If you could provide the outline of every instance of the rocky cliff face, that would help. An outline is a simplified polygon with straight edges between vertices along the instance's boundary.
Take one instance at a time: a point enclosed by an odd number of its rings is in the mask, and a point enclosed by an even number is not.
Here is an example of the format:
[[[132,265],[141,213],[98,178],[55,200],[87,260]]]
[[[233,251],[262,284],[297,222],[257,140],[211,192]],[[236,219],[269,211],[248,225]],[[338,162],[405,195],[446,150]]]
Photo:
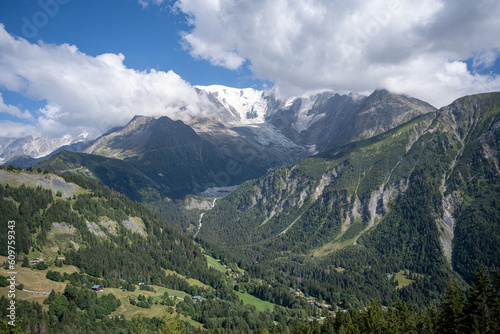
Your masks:
[[[368,97],[351,95],[345,96],[329,93],[319,94],[313,98],[302,98],[293,100],[289,107],[281,108],[270,118],[270,122],[278,128],[285,135],[301,145],[308,146],[314,146],[316,151],[320,153],[343,145],[347,143],[369,138],[381,133],[387,131],[420,115],[435,111],[434,107],[422,101],[402,95],[393,94],[385,90],[377,90]]]

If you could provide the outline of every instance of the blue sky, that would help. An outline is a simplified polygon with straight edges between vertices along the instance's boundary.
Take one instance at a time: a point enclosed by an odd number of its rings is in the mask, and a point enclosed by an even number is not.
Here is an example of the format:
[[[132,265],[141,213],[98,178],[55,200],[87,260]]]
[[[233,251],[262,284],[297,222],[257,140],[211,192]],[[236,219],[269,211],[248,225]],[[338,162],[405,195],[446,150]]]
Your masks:
[[[0,0],[0,71],[0,136],[20,136],[35,132],[50,136],[73,135],[88,132],[95,136],[109,127],[123,124],[135,114],[165,115],[180,119],[207,112],[205,102],[197,96],[192,86],[218,84],[234,87],[273,88],[281,96],[295,96],[326,89],[342,93],[353,92],[367,94],[380,87],[417,97],[440,107],[466,94],[500,90],[500,39],[500,3],[488,0],[423,0],[418,3],[408,0],[388,2],[384,0],[259,0],[253,1],[213,0]]]
[[[67,0],[57,2],[58,6],[48,5],[49,11],[45,10],[38,1],[16,0],[1,0],[0,5],[0,21],[9,33],[24,38],[33,43],[41,40],[46,43],[60,44],[65,43],[76,45],[80,51],[92,56],[107,53],[121,53],[125,55],[124,65],[139,70],[155,69],[164,71],[173,70],[183,78],[194,85],[220,84],[235,87],[252,87],[261,88],[264,81],[255,79],[248,66],[243,66],[236,71],[212,65],[208,61],[194,58],[181,46],[181,32],[190,30],[183,12],[174,13],[167,8],[150,7],[144,8],[135,0],[108,0],[104,1],[88,0]],[[23,27],[28,26],[25,19],[32,23],[44,17],[40,12],[51,14],[53,10],[57,14],[48,16],[47,24],[39,28],[35,25],[37,35],[31,36],[32,29],[25,28],[30,34],[23,34]],[[42,1],[45,5],[48,1]]]

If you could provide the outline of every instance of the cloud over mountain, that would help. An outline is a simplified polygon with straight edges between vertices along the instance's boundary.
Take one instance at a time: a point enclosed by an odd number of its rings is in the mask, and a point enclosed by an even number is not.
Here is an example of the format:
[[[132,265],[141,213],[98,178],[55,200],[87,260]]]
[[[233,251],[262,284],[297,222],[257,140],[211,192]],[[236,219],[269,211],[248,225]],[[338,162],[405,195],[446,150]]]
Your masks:
[[[0,23],[0,85],[10,91],[17,92],[33,100],[47,101],[45,107],[35,112],[37,127],[43,134],[56,137],[68,134],[75,136],[87,131],[93,137],[114,126],[126,124],[134,115],[167,116],[178,119],[185,119],[202,112],[205,102],[198,95],[193,87],[172,71],[138,71],[128,68],[123,63],[125,57],[121,54],[104,54],[93,57],[81,52],[73,45],[33,44],[21,38],[12,37],[5,29]],[[0,112],[26,118],[30,116],[15,106],[7,105],[0,98]],[[23,135],[29,127],[19,125],[8,133],[12,136],[18,128],[19,135]]]
[[[192,29],[183,35],[183,42],[192,56],[208,60],[215,65],[236,69],[248,60],[255,76],[273,81],[284,94],[299,94],[306,90],[329,88],[341,92],[366,92],[378,88],[386,88],[395,92],[406,93],[428,101],[439,107],[462,95],[500,89],[500,78],[483,71],[494,65],[500,53],[500,41],[493,32],[500,32],[500,2],[488,0],[471,1],[465,0],[426,0],[420,1],[402,0],[390,2],[379,0],[260,0],[252,1],[220,0],[178,0],[173,7],[186,14]],[[467,67],[465,61],[471,59],[473,66]]]

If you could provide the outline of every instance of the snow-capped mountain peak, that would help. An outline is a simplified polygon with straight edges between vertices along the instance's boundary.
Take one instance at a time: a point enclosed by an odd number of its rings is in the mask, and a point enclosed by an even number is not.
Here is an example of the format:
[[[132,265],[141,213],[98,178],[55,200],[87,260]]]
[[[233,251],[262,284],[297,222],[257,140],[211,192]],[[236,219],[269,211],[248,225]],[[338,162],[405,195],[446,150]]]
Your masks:
[[[0,163],[4,163],[14,157],[24,155],[34,158],[41,158],[64,146],[87,141],[88,134],[84,133],[75,138],[68,135],[66,135],[60,138],[50,138],[42,136],[29,136],[18,138],[0,138]]]
[[[268,107],[268,103],[264,96],[264,92],[256,90],[252,88],[234,88],[217,85],[213,85],[209,86],[194,86],[197,88],[207,93],[219,101],[222,106],[234,116],[233,125],[241,125],[260,124],[265,123],[265,118]]]

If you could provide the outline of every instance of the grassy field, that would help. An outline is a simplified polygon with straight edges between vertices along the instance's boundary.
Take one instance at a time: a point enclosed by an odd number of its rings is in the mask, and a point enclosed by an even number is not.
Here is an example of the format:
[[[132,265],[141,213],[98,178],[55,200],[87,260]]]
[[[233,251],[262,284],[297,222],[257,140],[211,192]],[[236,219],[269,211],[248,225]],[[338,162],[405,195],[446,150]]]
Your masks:
[[[406,270],[402,270],[395,274],[395,276],[398,282],[398,287],[397,285],[396,289],[400,289],[411,284],[415,281],[408,278],[408,271]]]
[[[260,299],[249,294],[235,291],[235,292],[238,296],[243,302],[245,304],[250,304],[255,306],[258,312],[259,311],[263,311],[267,309],[268,310],[273,311],[274,307],[274,304]]]
[[[132,305],[128,301],[122,304],[118,309],[110,314],[111,317],[119,316],[123,316],[125,319],[130,320],[134,317],[139,315],[150,318],[153,317],[158,317],[163,318],[167,313],[167,306],[159,305],[152,305],[151,308],[147,309]],[[193,320],[189,317],[174,312],[173,316],[179,315],[179,318],[184,321],[188,322],[195,327],[203,327],[203,325]]]
[[[29,292],[20,290],[16,290],[16,298],[28,301],[35,301],[41,304],[45,310],[48,310],[48,305],[43,304],[43,301],[48,298],[48,294],[52,289],[57,292],[63,292],[67,283],[55,282],[48,279],[45,276],[48,270],[56,271],[62,273],[66,272],[70,274],[78,271],[76,267],[72,266],[55,267],[40,271],[33,269],[22,267],[20,262],[16,266],[16,283],[20,284],[24,284],[24,289],[36,292]],[[8,287],[0,288],[0,296],[4,296],[7,297],[8,293]],[[7,276],[7,270],[2,267],[0,270],[0,275]],[[0,263],[5,262],[5,257],[1,256],[0,259]]]
[[[2,170],[0,173],[0,183],[7,184],[14,187],[19,187],[22,185],[35,188],[38,186],[52,191],[55,196],[57,191],[62,191],[62,198],[66,198],[88,192],[88,191],[73,183],[68,183],[58,176],[51,174],[47,174],[41,175],[37,173],[21,172],[9,172]]]
[[[22,268],[19,263],[16,269],[17,274],[16,277],[16,283],[20,284],[24,284],[24,288],[28,290],[40,292],[49,292],[53,289],[57,292],[61,292],[65,290],[66,283],[59,282],[55,282],[46,278],[45,276],[48,270],[57,271],[61,273],[67,272],[69,274],[78,270],[72,266],[64,266],[61,268],[56,267],[43,270],[37,270],[29,268]],[[0,271],[0,275],[7,276],[7,270],[1,267]]]
[[[167,291],[170,297],[183,298],[192,298],[192,296],[184,292],[169,289],[162,287],[151,285],[156,291],[152,292],[138,289],[134,292],[126,291],[122,291],[121,289],[109,288],[104,288],[104,294],[111,293],[121,301],[121,306],[115,311],[110,314],[110,316],[122,316],[126,319],[129,320],[136,316],[140,315],[144,317],[164,317],[167,311],[168,306],[158,304],[154,304],[148,309],[129,304],[129,297],[136,297],[140,294],[145,296],[147,298],[151,296],[156,301],[160,302],[160,297]],[[203,325],[189,318],[179,314],[181,320],[189,322],[192,325],[196,327],[202,327]],[[178,313],[173,313],[175,317]]]
[[[158,297],[158,298],[164,294],[164,291],[168,293],[170,297],[174,297],[184,299],[187,295],[190,299],[191,297],[190,295],[182,291],[178,291],[165,288],[153,285],[150,285],[150,287],[154,288],[155,292],[148,291],[144,290],[139,290],[137,287],[137,290],[133,292],[129,291],[122,291],[122,289],[112,288],[105,288],[103,293],[112,293],[119,299],[123,301],[128,300],[128,297],[137,296],[141,294],[147,297],[151,296],[154,297]]]
[[[208,255],[205,255],[207,259],[208,266],[213,268],[223,273],[225,273],[229,270],[217,260],[214,258]]]
[[[165,269],[165,272],[167,276],[170,275],[172,275],[180,277],[186,279],[190,285],[195,286],[201,287],[206,289],[210,289],[211,287],[205,284],[198,280],[190,278],[189,279],[182,275],[181,275],[174,271]]]
[[[340,233],[333,241],[329,242],[318,248],[312,251],[311,254],[315,257],[321,257],[354,244],[355,240],[356,242],[357,235],[353,238],[346,240],[341,241],[339,240],[343,233]]]

